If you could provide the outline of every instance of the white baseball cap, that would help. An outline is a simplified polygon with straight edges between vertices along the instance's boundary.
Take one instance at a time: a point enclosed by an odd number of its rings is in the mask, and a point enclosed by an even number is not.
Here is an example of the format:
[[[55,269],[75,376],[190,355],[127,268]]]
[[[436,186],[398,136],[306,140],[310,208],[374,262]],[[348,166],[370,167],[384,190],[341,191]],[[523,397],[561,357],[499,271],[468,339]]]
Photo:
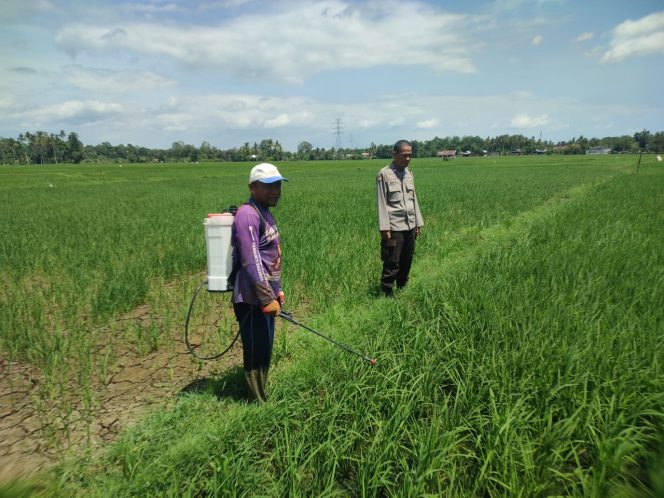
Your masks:
[[[273,183],[279,181],[288,181],[286,178],[282,177],[277,168],[273,164],[267,163],[260,163],[252,168],[249,179],[249,183],[252,183],[258,181],[262,183]]]

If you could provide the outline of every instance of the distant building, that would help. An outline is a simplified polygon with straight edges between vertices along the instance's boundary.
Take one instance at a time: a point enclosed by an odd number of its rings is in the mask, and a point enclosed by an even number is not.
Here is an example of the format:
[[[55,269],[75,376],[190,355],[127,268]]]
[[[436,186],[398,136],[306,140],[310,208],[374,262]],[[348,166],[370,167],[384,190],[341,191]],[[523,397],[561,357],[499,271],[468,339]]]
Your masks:
[[[448,160],[448,159],[456,157],[457,152],[456,148],[455,150],[442,150],[437,152],[437,157],[440,157],[444,159],[442,160]]]
[[[472,155],[471,151],[467,150],[468,151],[463,151],[461,152],[461,156],[466,157],[470,156]]]
[[[518,148],[511,151],[512,156],[513,155],[521,155],[522,153],[521,149]]]
[[[367,159],[371,158],[371,153],[369,152],[363,152],[362,151],[361,156],[363,159]]]
[[[593,147],[588,149],[585,154],[607,154],[611,153],[611,149],[610,147],[600,146],[596,146],[598,147]]]
[[[545,155],[547,151],[543,149],[535,149],[533,152],[533,154],[538,155]]]

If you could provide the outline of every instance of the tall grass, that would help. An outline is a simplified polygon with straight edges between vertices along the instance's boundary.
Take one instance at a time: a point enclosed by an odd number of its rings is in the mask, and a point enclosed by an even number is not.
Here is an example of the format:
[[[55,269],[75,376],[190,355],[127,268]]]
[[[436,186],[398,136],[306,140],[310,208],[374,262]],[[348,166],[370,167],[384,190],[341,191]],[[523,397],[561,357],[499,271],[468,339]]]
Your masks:
[[[662,370],[664,259],[662,239],[664,172],[655,164],[643,164],[638,176],[628,171],[632,160],[626,157],[481,159],[445,164],[425,160],[413,162],[417,186],[427,225],[419,244],[411,283],[394,304],[373,296],[379,270],[373,203],[373,178],[381,163],[300,164],[279,165],[290,180],[276,213],[284,243],[285,285],[291,305],[308,310],[307,323],[379,358],[373,369],[303,331],[280,329],[269,403],[260,407],[205,393],[183,397],[172,411],[157,413],[132,430],[91,464],[78,463],[62,466],[62,493],[122,496],[279,495],[314,496],[517,496],[641,494],[663,492],[657,472],[664,464],[664,376]],[[183,254],[191,252],[176,272],[197,272],[204,265],[199,221],[209,205],[225,205],[219,198],[242,197],[244,189],[219,194],[206,176],[219,175],[243,186],[246,166],[223,165],[198,169],[173,168],[133,170],[139,179],[155,175],[150,184],[168,204],[179,198],[181,210],[161,230],[183,230]],[[168,278],[167,272],[150,258],[145,264],[148,295],[155,291],[150,279]],[[123,273],[124,304],[127,308],[139,302],[130,279]],[[148,249],[131,247],[118,235],[115,244],[138,261]],[[195,278],[173,291],[186,302]],[[158,246],[169,241],[159,229],[147,237]],[[40,354],[66,350],[66,339]],[[189,228],[173,228],[182,217]],[[118,312],[117,303],[99,315]],[[120,200],[124,187],[113,191]]]
[[[0,270],[4,278],[0,293],[0,319],[5,325],[0,333],[0,345],[11,357],[43,365],[57,357],[68,355],[69,342],[85,341],[91,330],[145,301],[154,282],[170,281],[179,286],[186,280],[173,277],[193,274],[205,267],[205,255],[200,223],[205,214],[245,200],[248,165],[218,164],[210,165],[158,165],[0,168],[3,210],[0,214]],[[285,187],[282,205],[276,209],[288,258],[287,284],[296,302],[329,303],[345,292],[372,289],[379,262],[375,258],[374,174],[383,162],[348,162],[334,164],[298,163],[282,165],[293,181]],[[416,166],[419,195],[427,210],[427,229],[437,236],[422,238],[421,251],[440,246],[437,235],[454,237],[461,230],[503,222],[577,183],[614,174],[616,165],[584,160],[558,164],[546,158],[525,162],[512,158],[501,161],[484,159],[449,165],[423,160]],[[179,290],[188,295],[193,281]]]

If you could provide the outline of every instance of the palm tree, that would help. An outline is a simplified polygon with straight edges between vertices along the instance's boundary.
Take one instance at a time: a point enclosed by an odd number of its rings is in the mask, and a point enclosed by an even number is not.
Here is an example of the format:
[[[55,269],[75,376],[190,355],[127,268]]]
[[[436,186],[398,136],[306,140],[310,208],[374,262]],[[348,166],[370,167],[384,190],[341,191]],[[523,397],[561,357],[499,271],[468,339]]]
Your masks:
[[[48,137],[45,132],[41,131],[37,131],[35,135],[32,136],[33,140],[33,149],[39,154],[40,160],[40,164],[44,165],[44,152],[48,145]]]
[[[55,164],[58,164],[57,155],[58,149],[62,149],[62,142],[66,135],[64,130],[61,129],[59,134],[51,134],[50,139],[52,149],[55,162]]]

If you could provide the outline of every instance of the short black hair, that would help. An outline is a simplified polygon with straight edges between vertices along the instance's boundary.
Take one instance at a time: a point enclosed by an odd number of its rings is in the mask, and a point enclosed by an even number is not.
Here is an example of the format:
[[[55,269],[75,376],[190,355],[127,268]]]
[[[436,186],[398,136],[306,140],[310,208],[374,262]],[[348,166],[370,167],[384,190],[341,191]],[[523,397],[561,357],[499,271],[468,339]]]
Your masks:
[[[404,145],[409,145],[412,149],[412,145],[409,141],[401,139],[403,140],[401,140],[397,141],[394,146],[393,149],[394,152],[400,153]]]

